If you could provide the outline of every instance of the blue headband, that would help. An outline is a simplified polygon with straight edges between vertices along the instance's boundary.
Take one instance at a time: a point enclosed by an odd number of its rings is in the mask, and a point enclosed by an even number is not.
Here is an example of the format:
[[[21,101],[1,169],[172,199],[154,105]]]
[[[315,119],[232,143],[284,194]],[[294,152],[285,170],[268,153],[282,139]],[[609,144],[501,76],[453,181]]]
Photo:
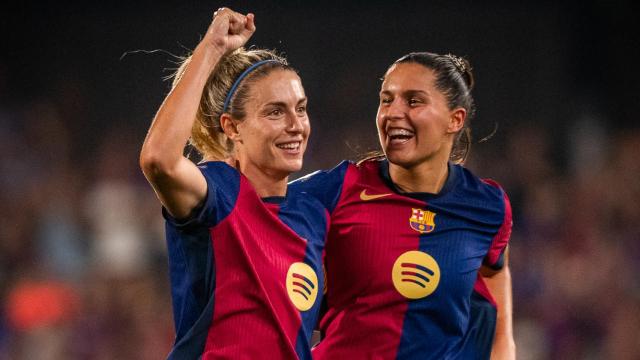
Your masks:
[[[232,97],[240,83],[247,75],[258,67],[266,63],[273,62],[280,63],[280,61],[273,59],[268,59],[257,62],[253,64],[248,68],[239,76],[230,89],[224,102],[223,111],[221,112],[225,113],[226,112]]]

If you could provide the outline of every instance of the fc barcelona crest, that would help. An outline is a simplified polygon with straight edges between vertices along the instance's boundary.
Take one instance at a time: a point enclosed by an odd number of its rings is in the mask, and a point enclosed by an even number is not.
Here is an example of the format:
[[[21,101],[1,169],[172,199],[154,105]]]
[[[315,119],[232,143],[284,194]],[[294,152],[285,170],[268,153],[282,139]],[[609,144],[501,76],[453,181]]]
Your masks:
[[[434,217],[435,219],[436,214],[431,211],[412,208],[412,214],[409,220],[411,228],[421,233],[429,233],[433,231],[435,227]]]

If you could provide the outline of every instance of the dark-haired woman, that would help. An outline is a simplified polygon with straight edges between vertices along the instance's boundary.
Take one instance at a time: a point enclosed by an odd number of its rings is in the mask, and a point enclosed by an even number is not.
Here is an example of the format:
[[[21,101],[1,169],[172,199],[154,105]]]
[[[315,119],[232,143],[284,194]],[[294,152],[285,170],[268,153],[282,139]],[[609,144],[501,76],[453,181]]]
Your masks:
[[[366,160],[356,164],[345,162],[330,171],[316,173],[292,183],[289,188],[313,194],[323,202],[331,214],[331,225],[326,246],[327,310],[319,326],[324,338],[313,351],[314,359],[489,359],[495,333],[500,344],[493,350],[496,357],[511,358],[515,352],[510,331],[510,280],[507,265],[506,247],[511,233],[511,209],[507,195],[497,183],[479,178],[460,165],[465,158],[469,143],[467,126],[475,108],[471,94],[473,80],[469,63],[457,56],[428,53],[411,53],[399,59],[387,70],[382,83],[377,118],[377,127],[384,156]],[[497,283],[498,290],[494,299],[480,274]]]

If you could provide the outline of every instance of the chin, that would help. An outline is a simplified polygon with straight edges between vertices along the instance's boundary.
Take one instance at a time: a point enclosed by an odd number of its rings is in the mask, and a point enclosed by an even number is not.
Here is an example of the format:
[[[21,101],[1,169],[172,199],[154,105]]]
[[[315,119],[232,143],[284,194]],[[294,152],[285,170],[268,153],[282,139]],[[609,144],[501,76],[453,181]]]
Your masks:
[[[302,159],[298,160],[293,160],[283,161],[283,162],[279,164],[278,169],[279,170],[290,174],[291,173],[297,172],[301,170],[303,165]]]
[[[303,162],[301,161],[298,162],[294,164],[291,164],[290,169],[291,172],[297,172],[301,170],[303,166]]]
[[[390,152],[386,152],[385,154],[389,162],[404,168],[410,168],[415,165],[417,161],[408,154],[397,151]]]

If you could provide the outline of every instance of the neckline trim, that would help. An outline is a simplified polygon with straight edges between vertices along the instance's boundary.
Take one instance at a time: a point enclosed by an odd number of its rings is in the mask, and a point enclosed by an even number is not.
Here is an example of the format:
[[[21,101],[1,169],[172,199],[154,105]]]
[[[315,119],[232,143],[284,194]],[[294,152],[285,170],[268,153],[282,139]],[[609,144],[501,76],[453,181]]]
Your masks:
[[[447,163],[448,169],[447,178],[442,188],[438,193],[416,192],[402,192],[393,182],[390,176],[388,159],[383,159],[380,163],[379,169],[380,175],[386,185],[397,194],[421,200],[440,198],[452,190],[457,182],[458,178],[458,170],[456,166],[450,162]]]

